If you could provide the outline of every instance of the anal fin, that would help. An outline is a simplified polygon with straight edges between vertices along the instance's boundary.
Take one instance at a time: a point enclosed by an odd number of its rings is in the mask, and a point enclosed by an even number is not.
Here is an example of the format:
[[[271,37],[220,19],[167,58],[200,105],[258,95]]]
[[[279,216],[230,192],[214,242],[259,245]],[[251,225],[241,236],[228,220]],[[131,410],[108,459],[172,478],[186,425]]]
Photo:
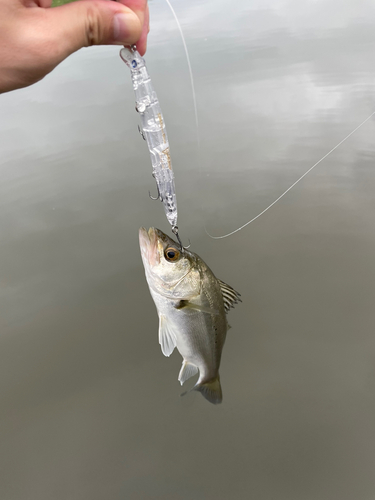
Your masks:
[[[180,371],[179,374],[178,379],[181,385],[183,385],[185,381],[192,377],[193,376],[198,372],[198,368],[194,365],[184,360]]]

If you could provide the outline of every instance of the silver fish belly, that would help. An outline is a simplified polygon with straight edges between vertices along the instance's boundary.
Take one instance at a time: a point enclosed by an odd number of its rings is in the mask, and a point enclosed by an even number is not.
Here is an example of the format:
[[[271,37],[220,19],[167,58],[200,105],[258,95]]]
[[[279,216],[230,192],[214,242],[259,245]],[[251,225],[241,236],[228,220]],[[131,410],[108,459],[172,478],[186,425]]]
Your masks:
[[[198,255],[185,249],[181,251],[179,245],[160,230],[152,228],[148,231],[141,227],[139,234],[141,253],[149,289],[156,306],[159,318],[159,342],[164,355],[170,356],[176,346],[184,360],[178,378],[182,386],[187,379],[199,372],[199,378],[194,388],[212,403],[217,404],[222,402],[222,393],[219,374],[220,361],[228,327],[226,312],[240,300],[240,295],[231,287],[217,279],[210,269]]]

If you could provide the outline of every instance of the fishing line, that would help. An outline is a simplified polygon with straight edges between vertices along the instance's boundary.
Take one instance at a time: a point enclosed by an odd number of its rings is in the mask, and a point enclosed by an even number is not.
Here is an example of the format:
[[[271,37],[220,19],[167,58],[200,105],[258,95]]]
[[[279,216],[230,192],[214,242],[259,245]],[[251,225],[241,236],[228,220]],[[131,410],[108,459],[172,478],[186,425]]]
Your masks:
[[[327,153],[303,174],[287,189],[267,207],[252,219],[236,229],[224,235],[218,236],[211,235],[205,226],[204,226],[206,234],[213,239],[223,239],[237,233],[256,220],[270,209],[290,191],[305,177],[318,165],[339,147],[368,121],[375,115],[375,110],[363,121]],[[197,130],[197,137],[198,147],[200,144],[198,117],[196,98],[193,74],[188,51],[183,31],[177,16],[169,0],[165,0],[169,7],[173,15],[179,30],[187,60],[193,96],[195,118]],[[201,174],[201,167],[200,172]]]
[[[188,50],[183,32],[182,28],[179,21],[175,11],[169,0],[165,0],[171,11],[173,15],[179,30],[181,37],[187,61],[189,72],[192,91],[195,117],[196,126],[197,128],[197,138],[198,146],[200,145],[199,128],[198,116],[195,90],[193,74]]]
[[[311,167],[300,177],[286,190],[274,201],[266,208],[253,218],[238,228],[224,235],[218,236],[214,236],[209,233],[205,227],[206,234],[210,237],[214,239],[222,239],[232,235],[241,230],[253,222],[266,212],[272,207],[280,200],[308,174],[320,163],[332,153],[352,135],[368,121],[375,113],[374,111],[362,122],[343,139],[326,154],[318,161]]]

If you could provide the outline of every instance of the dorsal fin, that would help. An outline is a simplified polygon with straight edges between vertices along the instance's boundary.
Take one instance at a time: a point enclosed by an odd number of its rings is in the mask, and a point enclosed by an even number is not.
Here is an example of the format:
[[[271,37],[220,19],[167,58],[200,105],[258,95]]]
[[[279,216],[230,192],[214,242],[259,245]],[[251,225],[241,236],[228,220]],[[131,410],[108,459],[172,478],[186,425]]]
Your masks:
[[[239,302],[242,302],[241,297],[240,299],[241,294],[234,290],[232,287],[220,280],[218,280],[220,285],[223,297],[225,310],[227,312],[229,311],[231,307],[232,307]]]

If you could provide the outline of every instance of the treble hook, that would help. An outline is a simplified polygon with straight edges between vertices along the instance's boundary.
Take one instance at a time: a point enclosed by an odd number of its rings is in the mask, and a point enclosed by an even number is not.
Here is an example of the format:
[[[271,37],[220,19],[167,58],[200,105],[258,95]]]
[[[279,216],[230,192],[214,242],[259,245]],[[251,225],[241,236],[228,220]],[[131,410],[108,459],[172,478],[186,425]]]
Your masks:
[[[150,190],[149,192],[149,196],[151,199],[155,201],[156,200],[160,199],[160,201],[163,201],[162,197],[160,193],[158,183],[157,186],[157,195],[158,193],[157,197],[155,197],[151,196]],[[153,173],[152,175],[155,180],[155,176]]]
[[[138,126],[138,130],[144,141],[145,140],[146,140],[143,130],[142,131],[139,125]]]
[[[181,251],[186,250],[191,247],[190,239],[189,241],[189,245],[185,247],[184,247],[180,238],[179,233],[178,226],[173,226],[172,229],[173,234],[175,235],[178,241],[181,248]]]
[[[151,200],[155,201],[159,199],[161,200],[160,195],[158,190],[158,195],[159,196],[155,197],[152,196],[150,190],[149,192],[149,196]]]

